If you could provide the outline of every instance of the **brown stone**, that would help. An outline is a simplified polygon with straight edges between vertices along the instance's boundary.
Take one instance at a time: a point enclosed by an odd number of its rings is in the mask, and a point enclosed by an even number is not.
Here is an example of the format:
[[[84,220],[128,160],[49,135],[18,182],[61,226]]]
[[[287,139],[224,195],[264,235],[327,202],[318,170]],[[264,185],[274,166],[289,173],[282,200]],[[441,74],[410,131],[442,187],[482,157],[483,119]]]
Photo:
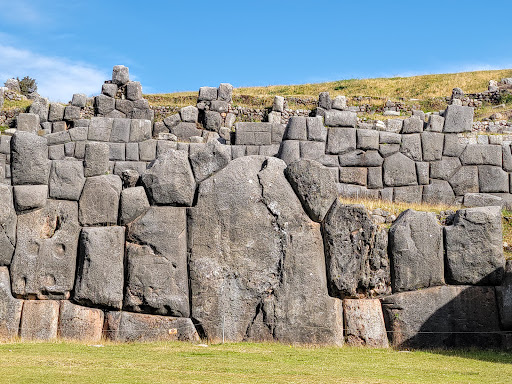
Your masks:
[[[0,267],[0,340],[10,339],[16,337],[18,334],[23,302],[23,300],[16,299],[11,295],[9,272],[7,267]]]
[[[59,329],[59,334],[60,338],[88,341],[99,341],[102,337],[104,317],[104,314],[102,310],[98,309],[89,308],[73,304],[68,301],[61,301],[60,306]]]
[[[388,342],[384,320],[380,300],[376,299],[365,299],[361,300],[355,299],[346,299],[342,301],[345,320],[345,324],[346,344],[353,346],[365,346],[379,348],[388,348]]]
[[[49,340],[57,337],[59,310],[59,301],[51,300],[27,300],[24,302],[21,322],[20,335],[22,339]]]

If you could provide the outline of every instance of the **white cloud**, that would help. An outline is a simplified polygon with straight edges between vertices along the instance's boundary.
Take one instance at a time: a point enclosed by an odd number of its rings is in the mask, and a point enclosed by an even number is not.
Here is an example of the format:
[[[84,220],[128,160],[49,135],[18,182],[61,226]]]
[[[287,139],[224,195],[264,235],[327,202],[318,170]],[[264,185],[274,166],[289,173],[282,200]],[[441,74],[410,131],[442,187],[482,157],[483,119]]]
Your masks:
[[[3,83],[7,78],[29,76],[36,79],[39,94],[53,101],[58,101],[65,102],[69,101],[74,93],[83,93],[89,95],[98,94],[105,79],[110,77],[107,72],[98,69],[90,65],[84,63],[71,61],[63,58],[44,56],[27,50],[23,50],[10,46],[0,45],[0,82]]]

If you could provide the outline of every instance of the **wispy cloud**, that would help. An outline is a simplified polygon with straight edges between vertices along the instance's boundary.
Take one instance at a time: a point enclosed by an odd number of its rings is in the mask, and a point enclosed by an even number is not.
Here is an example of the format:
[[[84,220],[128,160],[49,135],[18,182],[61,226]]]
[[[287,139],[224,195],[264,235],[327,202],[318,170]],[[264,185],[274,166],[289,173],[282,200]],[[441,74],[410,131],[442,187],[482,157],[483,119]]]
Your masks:
[[[37,22],[41,21],[41,12],[37,9],[37,5],[36,3],[24,0],[18,0],[14,1],[10,0],[0,0],[0,8],[2,11],[0,14],[0,20],[5,23],[12,23],[16,24],[25,23],[30,23]]]
[[[0,44],[0,83],[11,77],[20,77],[29,76],[36,79],[38,87],[38,93],[55,101],[68,102],[74,93],[83,93],[90,95],[100,92],[103,81],[109,78],[108,72],[99,69],[85,63],[71,61],[63,58],[45,56],[26,50],[19,49],[14,47]]]

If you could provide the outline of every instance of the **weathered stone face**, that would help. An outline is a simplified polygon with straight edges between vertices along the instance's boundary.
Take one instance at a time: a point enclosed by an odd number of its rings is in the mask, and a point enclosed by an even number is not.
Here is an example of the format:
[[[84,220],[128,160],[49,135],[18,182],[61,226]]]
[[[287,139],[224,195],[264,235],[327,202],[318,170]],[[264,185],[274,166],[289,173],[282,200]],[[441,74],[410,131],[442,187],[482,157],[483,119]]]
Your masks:
[[[73,304],[70,302],[64,300],[60,302],[59,325],[59,337],[66,339],[81,340],[89,342],[100,341],[102,336],[103,330],[104,315],[103,310],[84,307]]]
[[[119,176],[115,175],[105,175],[101,176],[88,177],[85,182],[79,202],[79,217],[81,225],[85,226],[98,225],[108,225],[117,224],[119,201],[122,188],[122,182]]]
[[[340,297],[354,297],[358,295],[365,295],[369,296],[390,293],[390,277],[389,262],[387,255],[387,232],[378,229],[377,225],[372,222],[365,208],[357,205],[348,206],[336,201],[325,218],[323,228],[329,292],[331,296]]]
[[[376,299],[365,299],[361,300],[353,299],[345,299],[343,302],[343,307],[345,322],[346,341],[349,346],[364,346],[378,348],[388,348],[388,340],[380,301]]]
[[[44,208],[24,214],[18,216],[17,237],[16,248],[11,267],[13,293],[18,296],[45,298],[68,298],[74,282],[78,239],[80,228],[78,222],[78,210],[76,202],[57,200],[48,200]]]
[[[20,329],[20,337],[24,340],[48,340],[55,339],[57,336],[59,315],[59,301],[51,300],[26,300],[23,305],[23,314]]]
[[[323,248],[319,225],[308,219],[292,189],[284,177],[285,162],[277,159],[254,156],[235,159],[225,168],[202,183],[200,187],[197,206],[189,210],[189,234],[192,317],[200,322],[208,338],[217,341],[222,337],[223,321],[226,340],[252,340],[273,339],[285,342],[301,342],[343,344],[341,302],[327,296]]]
[[[223,145],[216,141],[205,144],[190,144],[190,153],[189,157],[196,181],[200,182],[207,178],[227,165],[231,159],[231,151],[229,146]]]
[[[23,300],[16,299],[12,296],[9,272],[8,267],[0,267],[0,340],[10,339],[18,336],[20,322],[23,303]]]
[[[151,207],[145,214],[128,225],[127,240],[127,263],[126,286],[124,304],[125,308],[137,312],[150,312],[162,315],[189,317],[188,273],[187,269],[186,218],[185,208],[169,207]]]
[[[15,210],[14,211],[12,188],[6,185],[0,184],[0,195],[3,197],[0,200],[0,265],[10,265],[16,242],[16,230],[17,218]]]
[[[48,156],[48,151],[46,139],[32,133],[19,131],[11,138],[11,167],[12,181],[13,185],[42,184],[47,184],[49,175]]]

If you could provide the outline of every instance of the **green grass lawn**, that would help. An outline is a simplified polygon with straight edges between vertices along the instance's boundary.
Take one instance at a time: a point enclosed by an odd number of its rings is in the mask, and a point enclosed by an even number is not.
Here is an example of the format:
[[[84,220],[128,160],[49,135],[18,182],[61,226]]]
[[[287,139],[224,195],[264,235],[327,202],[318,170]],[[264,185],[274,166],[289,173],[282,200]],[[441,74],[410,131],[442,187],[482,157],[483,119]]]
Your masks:
[[[259,344],[245,343],[203,346],[184,343],[150,343],[116,344],[104,343],[102,347],[70,342],[38,343],[20,343],[0,344],[0,383],[210,383],[465,383],[512,383],[512,354],[502,352],[476,351],[402,352],[391,350],[377,350],[353,348],[295,347],[278,344]]]

